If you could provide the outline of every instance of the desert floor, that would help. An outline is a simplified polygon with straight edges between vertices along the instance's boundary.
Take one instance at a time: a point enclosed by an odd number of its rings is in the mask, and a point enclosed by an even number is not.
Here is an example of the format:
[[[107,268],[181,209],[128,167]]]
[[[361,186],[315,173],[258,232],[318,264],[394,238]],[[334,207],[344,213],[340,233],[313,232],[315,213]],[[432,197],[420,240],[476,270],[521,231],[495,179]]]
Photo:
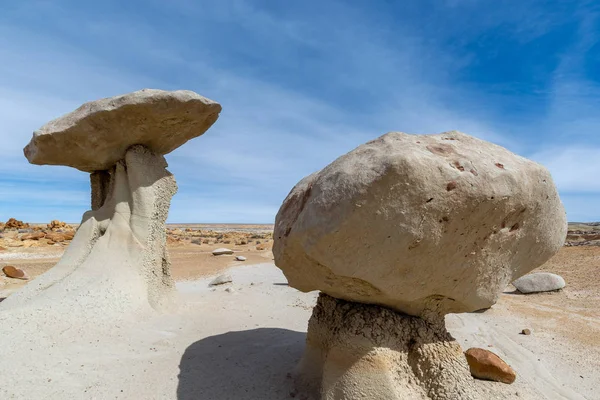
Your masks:
[[[93,338],[70,335],[66,345],[50,344],[47,351],[8,362],[0,360],[0,399],[215,399],[283,399],[295,397],[290,376],[303,351],[307,324],[317,293],[301,293],[287,286],[285,278],[273,264],[271,251],[272,241],[268,235],[249,240],[217,236],[208,243],[193,244],[194,233],[185,233],[186,227],[171,227],[169,244],[173,275],[177,281],[179,307],[173,312],[146,316],[130,324],[123,322]],[[487,348],[497,353],[517,371],[518,377],[505,398],[532,399],[600,399],[600,247],[592,246],[565,247],[552,259],[539,269],[559,274],[567,281],[567,287],[559,292],[525,295],[515,293],[509,286],[495,306],[484,312],[447,316],[447,327],[465,350],[473,346]],[[12,265],[22,268],[33,278],[52,267],[64,250],[64,243],[51,246],[10,247],[0,251],[0,266]],[[0,298],[8,296],[27,282],[3,277],[0,286]],[[233,283],[210,288],[208,284],[214,276],[225,271],[233,276]],[[218,247],[228,247],[235,251],[234,256],[212,256],[211,251]],[[263,235],[262,227],[249,227],[247,237]],[[529,336],[519,334],[524,327],[533,330]],[[247,256],[246,262],[234,261],[237,255]]]

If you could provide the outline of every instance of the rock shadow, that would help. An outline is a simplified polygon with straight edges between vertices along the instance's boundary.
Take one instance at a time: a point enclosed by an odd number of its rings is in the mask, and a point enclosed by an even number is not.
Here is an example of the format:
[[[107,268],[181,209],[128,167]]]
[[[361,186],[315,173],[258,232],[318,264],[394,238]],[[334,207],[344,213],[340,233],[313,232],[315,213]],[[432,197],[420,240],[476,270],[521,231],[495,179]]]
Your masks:
[[[291,375],[303,353],[305,345],[306,333],[276,328],[260,328],[246,331],[231,332],[202,339],[189,346],[184,353],[181,360],[177,395],[177,400],[233,400],[244,399],[279,400],[291,397],[290,393],[294,390]]]

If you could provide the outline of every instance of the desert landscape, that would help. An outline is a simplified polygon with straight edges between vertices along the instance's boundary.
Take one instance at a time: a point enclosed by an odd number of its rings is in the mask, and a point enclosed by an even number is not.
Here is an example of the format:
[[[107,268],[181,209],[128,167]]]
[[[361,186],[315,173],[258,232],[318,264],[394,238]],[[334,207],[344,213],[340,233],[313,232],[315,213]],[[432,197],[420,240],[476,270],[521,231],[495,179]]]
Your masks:
[[[281,399],[297,397],[291,378],[304,345],[307,320],[316,301],[315,293],[303,294],[288,287],[285,278],[273,264],[272,245],[272,225],[168,224],[167,229],[168,246],[181,303],[186,305],[176,313],[146,319],[141,326],[123,326],[97,342],[88,351],[76,350],[77,338],[72,338],[73,347],[61,350],[57,360],[50,360],[54,352],[43,355],[36,362],[27,358],[3,372],[2,398],[58,398],[70,392],[79,398],[160,399]],[[514,398],[537,399],[596,399],[600,370],[600,282],[592,278],[600,268],[600,246],[593,244],[571,246],[570,241],[586,241],[600,233],[597,224],[570,224],[567,244],[552,258],[536,270],[560,274],[568,284],[561,291],[521,295],[511,286],[507,287],[496,304],[484,313],[447,315],[448,329],[463,348],[478,347],[489,349],[502,357],[517,371],[517,379],[512,386]],[[21,269],[28,275],[29,280],[0,277],[0,299],[4,298],[56,264],[63,252],[76,225],[54,221],[50,224],[18,224],[13,228],[5,228],[0,234],[0,267],[11,265]],[[207,285],[221,274],[231,275],[232,282],[212,287]],[[112,338],[135,335],[138,343],[117,345]],[[226,246],[235,251],[233,255],[212,256],[212,250]],[[55,234],[65,234],[65,240],[49,244]],[[20,388],[9,385],[12,378],[23,382]],[[246,261],[235,261],[237,255],[247,257]],[[524,329],[530,329],[531,335],[522,335]],[[65,382],[65,373],[71,383]]]
[[[207,131],[219,116],[221,105],[192,91],[143,90],[90,102],[36,130],[23,155],[34,165],[64,165],[90,174],[91,207],[77,224],[54,220],[47,223],[30,223],[11,218],[0,224],[0,360],[0,398],[27,399],[272,399],[299,398],[305,400],[402,399],[593,399],[600,379],[599,321],[600,285],[592,278],[599,267],[600,232],[596,223],[567,223],[566,213],[549,171],[543,166],[484,140],[456,131],[425,135],[390,132],[363,144],[298,182],[284,199],[273,224],[166,224],[172,199],[179,187],[163,156]]]

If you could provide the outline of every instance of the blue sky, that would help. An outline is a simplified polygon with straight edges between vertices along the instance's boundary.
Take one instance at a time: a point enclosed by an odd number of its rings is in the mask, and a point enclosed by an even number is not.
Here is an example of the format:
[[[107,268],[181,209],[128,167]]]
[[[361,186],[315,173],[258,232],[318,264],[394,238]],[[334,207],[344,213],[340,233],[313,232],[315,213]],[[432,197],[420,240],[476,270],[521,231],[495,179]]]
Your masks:
[[[272,222],[283,199],[296,182],[360,144],[389,131],[436,133],[455,129],[495,142],[547,166],[552,172],[571,221],[600,221],[600,4],[596,1],[373,0],[369,1],[151,0],[141,1],[0,1],[0,221],[12,217],[41,223],[55,218],[77,223],[89,205],[88,175],[70,168],[29,165],[21,152],[36,128],[88,101],[145,88],[190,89],[223,104],[220,120],[205,134],[166,156],[180,188],[171,206],[169,222]]]

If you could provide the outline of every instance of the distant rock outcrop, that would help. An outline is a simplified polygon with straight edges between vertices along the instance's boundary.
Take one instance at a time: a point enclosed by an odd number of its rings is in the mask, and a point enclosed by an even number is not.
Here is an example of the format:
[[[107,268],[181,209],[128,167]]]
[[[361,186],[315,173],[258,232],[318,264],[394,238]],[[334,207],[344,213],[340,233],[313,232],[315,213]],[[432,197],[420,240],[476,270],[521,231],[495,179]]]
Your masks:
[[[14,219],[16,218],[11,218],[5,223],[4,224],[4,229],[24,229],[29,228],[29,224],[19,220]]]

